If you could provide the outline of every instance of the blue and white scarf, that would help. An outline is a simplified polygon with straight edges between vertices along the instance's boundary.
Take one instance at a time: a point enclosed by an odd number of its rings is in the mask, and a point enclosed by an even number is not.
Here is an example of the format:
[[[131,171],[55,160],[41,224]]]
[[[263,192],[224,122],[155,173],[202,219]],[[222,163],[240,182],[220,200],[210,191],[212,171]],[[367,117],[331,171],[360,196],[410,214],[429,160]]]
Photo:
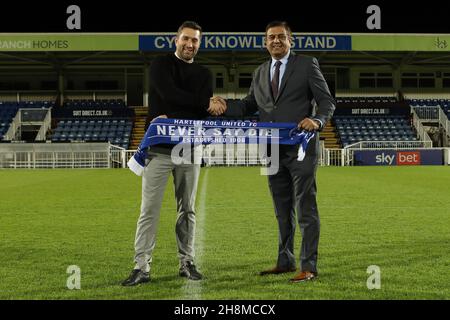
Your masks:
[[[142,176],[148,155],[147,151],[150,146],[161,144],[177,144],[182,143],[194,145],[206,144],[241,143],[245,144],[254,143],[267,143],[289,145],[299,145],[298,157],[297,161],[302,161],[305,156],[305,152],[309,141],[315,136],[315,132],[309,132],[300,130],[296,123],[272,123],[241,121],[215,120],[191,120],[156,118],[149,126],[140,144],[136,153],[132,156],[128,162],[128,167],[137,175]]]

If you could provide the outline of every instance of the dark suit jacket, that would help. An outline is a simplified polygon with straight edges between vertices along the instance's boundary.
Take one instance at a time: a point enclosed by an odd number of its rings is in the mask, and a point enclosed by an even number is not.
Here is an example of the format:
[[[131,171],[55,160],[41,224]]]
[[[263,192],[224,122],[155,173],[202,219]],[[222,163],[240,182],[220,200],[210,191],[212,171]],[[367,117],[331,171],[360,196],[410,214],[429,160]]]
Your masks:
[[[315,58],[303,55],[297,55],[291,51],[288,61],[281,83],[278,95],[275,99],[272,95],[270,83],[270,71],[271,59],[261,65],[254,71],[252,83],[248,95],[236,105],[230,105],[227,110],[226,115],[232,117],[241,119],[248,115],[254,114],[258,109],[259,113],[259,120],[263,122],[293,122],[298,123],[303,119],[307,117],[314,118],[321,120],[324,126],[330,119],[335,109],[335,101],[331,95],[327,84],[321,72],[317,59]],[[317,133],[315,138],[311,140],[306,151],[306,155],[317,155],[319,147],[319,136]],[[317,104],[317,108],[314,108],[312,101],[314,99]]]

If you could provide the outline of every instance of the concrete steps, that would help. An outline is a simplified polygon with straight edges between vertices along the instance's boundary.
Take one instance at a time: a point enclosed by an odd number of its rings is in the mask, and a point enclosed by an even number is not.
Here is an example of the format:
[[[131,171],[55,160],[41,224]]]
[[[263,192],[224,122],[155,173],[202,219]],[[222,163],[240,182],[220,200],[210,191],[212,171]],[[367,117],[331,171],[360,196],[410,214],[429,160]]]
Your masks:
[[[324,141],[325,148],[332,149],[339,149],[342,147],[339,139],[337,135],[335,126],[330,122],[329,121],[323,130],[320,134],[320,136],[321,140],[325,140]]]
[[[133,125],[131,137],[130,146],[129,148],[132,150],[136,150],[138,147],[145,133],[145,127],[147,119],[148,112],[148,108],[146,107],[137,107],[134,109],[135,113],[134,123]]]

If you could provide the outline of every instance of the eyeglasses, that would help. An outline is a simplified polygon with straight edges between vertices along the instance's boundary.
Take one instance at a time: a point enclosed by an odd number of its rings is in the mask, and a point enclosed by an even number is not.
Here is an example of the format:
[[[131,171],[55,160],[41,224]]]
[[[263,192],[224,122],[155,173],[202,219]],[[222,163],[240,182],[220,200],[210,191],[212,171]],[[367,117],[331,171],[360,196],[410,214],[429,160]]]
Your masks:
[[[285,34],[279,34],[277,35],[271,34],[266,37],[268,41],[274,41],[277,37],[280,41],[284,41],[288,39],[288,36]]]

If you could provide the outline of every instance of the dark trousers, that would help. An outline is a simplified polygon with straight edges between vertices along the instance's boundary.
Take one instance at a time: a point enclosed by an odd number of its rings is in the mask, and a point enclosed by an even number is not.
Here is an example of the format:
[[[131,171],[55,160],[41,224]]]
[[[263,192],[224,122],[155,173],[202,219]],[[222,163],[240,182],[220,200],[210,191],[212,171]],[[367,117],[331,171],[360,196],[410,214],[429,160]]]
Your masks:
[[[296,266],[294,251],[294,237],[296,226],[296,218],[297,218],[302,236],[302,241],[300,253],[300,267],[301,271],[317,272],[317,261],[320,225],[319,217],[316,200],[316,184],[317,156],[306,156],[303,161],[297,161],[297,156],[296,149],[288,148],[280,148],[280,160],[278,173],[268,177],[269,186],[272,196],[277,220],[279,228],[279,245],[277,266],[281,268],[292,268]]]

